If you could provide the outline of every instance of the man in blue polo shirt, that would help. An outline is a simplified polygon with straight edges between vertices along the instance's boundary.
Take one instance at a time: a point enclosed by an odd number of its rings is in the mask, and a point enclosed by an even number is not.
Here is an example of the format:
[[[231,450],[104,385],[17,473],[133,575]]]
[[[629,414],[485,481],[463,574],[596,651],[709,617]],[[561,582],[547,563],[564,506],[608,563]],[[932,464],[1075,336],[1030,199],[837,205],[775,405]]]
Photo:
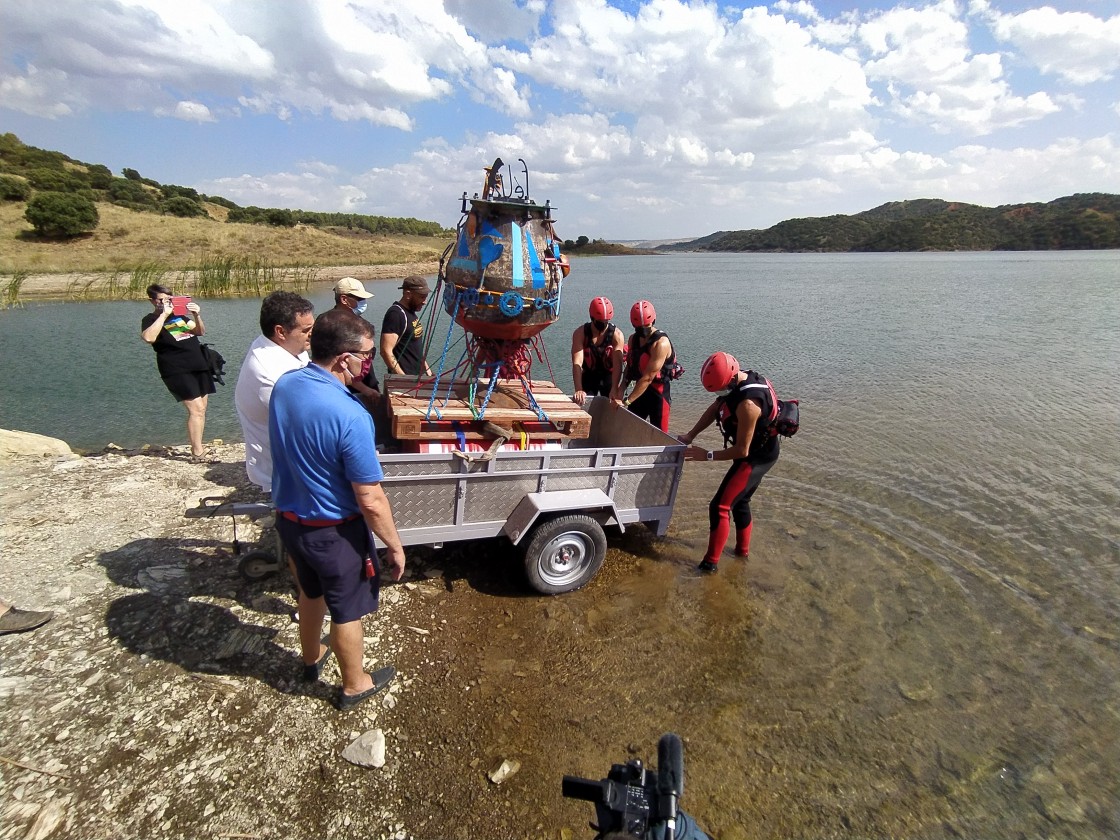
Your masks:
[[[302,589],[299,604],[299,628],[305,680],[317,680],[323,663],[334,650],[343,676],[336,703],[340,709],[349,709],[383,689],[396,674],[391,665],[368,674],[364,669],[362,617],[377,610],[380,569],[370,530],[387,546],[383,561],[394,581],[402,578],[406,558],[381,481],[384,476],[375,451],[375,430],[370,414],[346,386],[366,375],[375,351],[371,324],[347,310],[333,309],[316,319],[310,341],[311,365],[282,375],[274,387],[269,407],[269,432],[273,461],[272,490],[281,540],[295,562]],[[321,644],[322,625],[328,610],[331,617],[330,648]]]

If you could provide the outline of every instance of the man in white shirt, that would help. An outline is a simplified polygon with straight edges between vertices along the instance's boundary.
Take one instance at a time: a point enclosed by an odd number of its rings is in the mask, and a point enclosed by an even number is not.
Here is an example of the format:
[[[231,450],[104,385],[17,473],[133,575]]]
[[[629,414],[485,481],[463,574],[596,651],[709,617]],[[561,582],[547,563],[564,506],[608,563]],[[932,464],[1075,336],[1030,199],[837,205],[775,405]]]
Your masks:
[[[235,389],[235,403],[246,446],[246,470],[249,480],[267,492],[271,492],[272,466],[268,424],[270,399],[275,382],[286,372],[308,365],[308,351],[314,319],[312,304],[300,295],[287,291],[275,291],[263,299],[260,316],[261,334],[251,345],[242,364]]]

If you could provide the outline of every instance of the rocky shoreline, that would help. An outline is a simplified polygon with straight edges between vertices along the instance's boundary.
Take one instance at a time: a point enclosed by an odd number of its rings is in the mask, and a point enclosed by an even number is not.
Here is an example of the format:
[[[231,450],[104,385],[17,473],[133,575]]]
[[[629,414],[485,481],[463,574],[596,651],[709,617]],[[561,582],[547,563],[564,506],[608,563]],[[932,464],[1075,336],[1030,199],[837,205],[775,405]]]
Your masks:
[[[204,497],[254,498],[244,476],[243,445],[221,445],[214,464],[192,464],[181,450],[155,447],[90,456],[9,456],[0,462],[3,522],[0,528],[0,596],[22,607],[54,610],[55,619],[35,631],[0,638],[0,838],[364,836],[405,836],[391,793],[401,732],[392,711],[412,688],[408,664],[387,692],[351,712],[339,713],[331,705],[338,666],[329,665],[320,684],[298,683],[298,642],[285,574],[252,585],[238,575],[232,519],[184,519],[183,512]],[[439,623],[422,626],[410,608],[443,588],[414,564],[405,582],[383,591],[382,609],[367,621],[367,664],[395,661],[404,647],[441,634]],[[376,770],[352,766],[339,755],[358,735],[380,728],[388,738],[388,764]],[[367,774],[377,774],[378,803],[357,813],[328,806],[365,787]],[[242,520],[235,534],[244,549],[261,537],[260,524]],[[331,777],[327,796],[308,778]]]

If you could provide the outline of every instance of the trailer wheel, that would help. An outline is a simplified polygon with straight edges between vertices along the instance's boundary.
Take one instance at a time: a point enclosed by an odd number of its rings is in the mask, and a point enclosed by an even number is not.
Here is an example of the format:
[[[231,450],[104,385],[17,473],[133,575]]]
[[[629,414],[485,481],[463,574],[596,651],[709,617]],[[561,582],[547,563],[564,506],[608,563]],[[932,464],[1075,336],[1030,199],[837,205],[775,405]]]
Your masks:
[[[530,585],[540,593],[552,595],[572,591],[583,586],[593,578],[603,563],[606,551],[606,537],[601,525],[589,515],[572,514],[545,521],[536,527],[525,551],[525,568]]]
[[[255,550],[244,555],[238,566],[240,574],[248,580],[253,581],[259,580],[279,570],[281,565],[279,560],[270,552],[263,550]]]

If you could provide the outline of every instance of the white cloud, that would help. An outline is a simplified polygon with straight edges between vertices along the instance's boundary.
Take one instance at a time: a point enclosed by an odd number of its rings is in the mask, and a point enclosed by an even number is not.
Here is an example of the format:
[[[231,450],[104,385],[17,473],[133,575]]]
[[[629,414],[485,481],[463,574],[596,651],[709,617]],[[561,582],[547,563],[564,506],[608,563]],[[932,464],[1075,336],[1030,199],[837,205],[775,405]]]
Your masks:
[[[49,70],[42,74],[34,65],[29,65],[23,75],[0,75],[0,107],[8,108],[15,111],[52,119],[69,116],[73,111],[71,104],[52,95],[49,91],[65,89],[66,74],[56,70]]]
[[[281,172],[263,176],[244,175],[210,180],[199,185],[198,189],[205,194],[220,195],[244,206],[281,207],[328,212],[369,212],[362,209],[369,199],[366,193],[355,185],[334,183],[317,172],[307,171],[300,173]]]
[[[1002,14],[991,9],[987,3],[977,5],[977,11],[989,17],[995,37],[1010,44],[1043,72],[1056,75],[1069,83],[1083,85],[1111,79],[1120,69],[1120,13],[1104,20],[1085,12],[1060,12],[1049,6],[1028,10],[1015,14]]]
[[[943,0],[936,5],[923,8],[897,8],[872,16],[858,26],[858,39],[872,57],[863,65],[869,78],[886,84],[891,108],[910,121],[928,126],[939,132],[961,131],[975,136],[1041,119],[1060,110],[1047,93],[1037,91],[1025,97],[1014,94],[1004,76],[1001,57],[997,54],[972,54],[969,45],[969,31],[955,0]]]
[[[216,122],[215,118],[208,107],[202,103],[187,101],[179,101],[172,110],[157,108],[155,113],[160,116],[171,116],[178,119],[191,122]]]
[[[0,28],[23,59],[14,59],[10,45],[5,75],[14,82],[30,73],[18,65],[25,59],[60,72],[6,99],[9,106],[28,113],[50,112],[65,102],[73,109],[95,107],[141,109],[165,114],[173,112],[179,100],[222,97],[263,113],[285,116],[301,110],[345,120],[362,120],[406,130],[413,126],[407,107],[452,96],[459,84],[500,113],[528,114],[528,93],[507,71],[490,65],[485,46],[436,3],[389,0],[367,3],[326,0],[313,4],[240,0],[234,3],[148,0],[53,0],[49,3],[7,0],[0,7]]]

